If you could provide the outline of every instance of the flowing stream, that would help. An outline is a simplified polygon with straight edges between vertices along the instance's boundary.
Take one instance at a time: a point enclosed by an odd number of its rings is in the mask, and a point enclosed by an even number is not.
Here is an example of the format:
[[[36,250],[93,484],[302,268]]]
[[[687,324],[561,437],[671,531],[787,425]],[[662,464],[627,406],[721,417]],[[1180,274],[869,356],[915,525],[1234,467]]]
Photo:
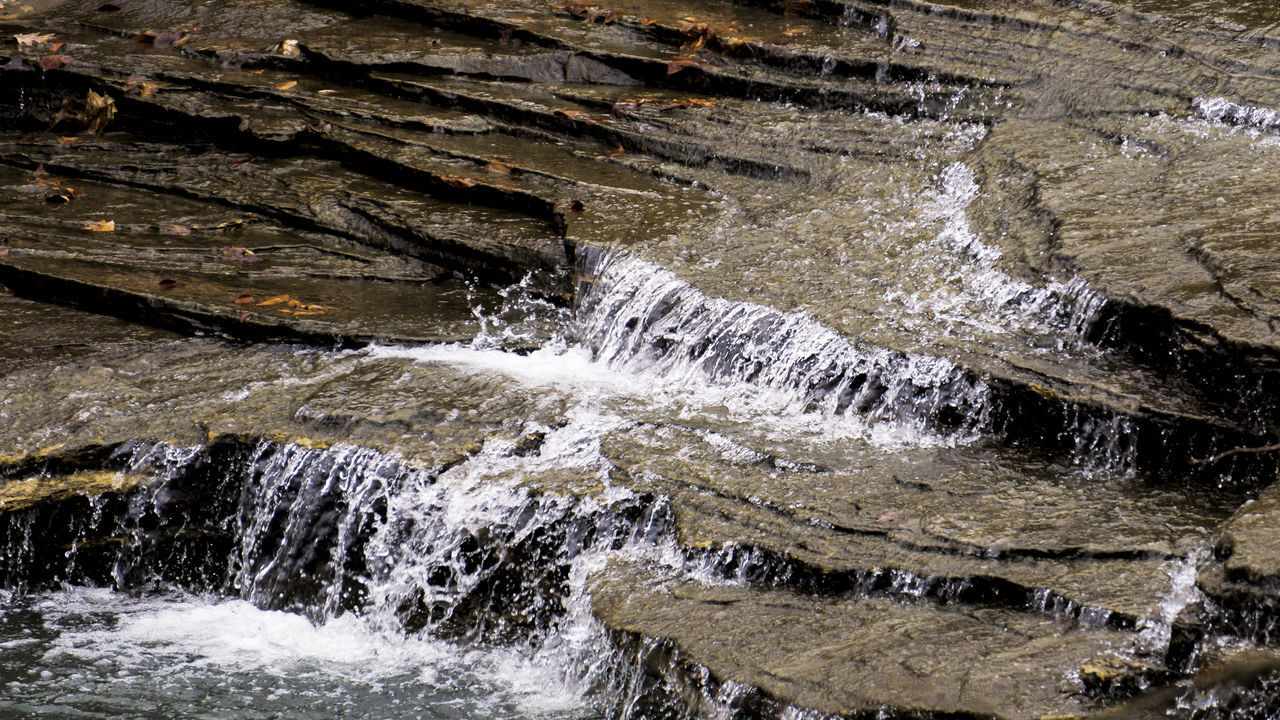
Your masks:
[[[156,476],[125,508],[94,507],[79,533],[117,538],[118,548],[103,555],[74,543],[66,550],[62,589],[8,594],[0,621],[0,711],[11,717],[123,717],[148,709],[176,717],[644,718],[642,660],[615,645],[592,612],[590,578],[618,560],[644,562],[671,579],[740,588],[785,571],[735,546],[693,554],[676,546],[667,498],[620,483],[609,443],[662,426],[682,426],[725,467],[768,465],[776,473],[807,472],[805,462],[833,465],[867,462],[939,462],[929,455],[965,449],[988,433],[989,390],[945,359],[859,347],[802,313],[782,313],[763,306],[708,298],[657,266],[620,255],[602,261],[594,290],[575,311],[558,309],[514,291],[470,345],[384,346],[344,353],[305,352],[326,369],[292,381],[305,385],[389,363],[492,378],[506,390],[558,408],[556,421],[508,418],[513,440],[493,436],[450,467],[409,465],[399,454],[346,445],[315,449],[263,439],[224,458],[207,448],[144,443],[118,451],[120,472]],[[166,551],[161,528],[183,522],[193,483],[213,483],[226,503],[200,511],[229,538],[223,545]],[[1127,483],[1124,462],[1073,468],[1069,457],[1039,472],[1118,486],[1114,501],[1141,507],[1162,501]],[[903,598],[962,596],[963,587],[938,588],[933,580],[897,570],[888,578],[866,575],[864,592]],[[1202,541],[1201,521],[1167,513],[1129,524],[1128,532],[1189,548]],[[1105,625],[1108,613],[1065,605],[1042,592],[1034,602],[1042,610]],[[1163,605],[1134,646],[1168,644],[1173,611]],[[534,325],[559,329],[532,353],[501,349],[531,336]],[[113,590],[82,585],[90,563],[107,564]],[[32,551],[30,531],[10,529],[7,551],[19,558]],[[714,704],[728,708],[736,691],[726,685]],[[1185,592],[1182,567],[1169,593]],[[1104,447],[1092,457],[1120,457]]]
[[[575,0],[371,0],[355,10],[327,0],[0,3],[3,36],[0,175],[1,319],[0,451],[0,720],[247,719],[777,720],[1103,717],[1280,718],[1280,575],[1269,536],[1280,509],[1274,490],[1280,311],[1273,177],[1280,164],[1280,17],[1270,2],[1172,2],[832,0],[700,2],[646,0],[631,10]]]

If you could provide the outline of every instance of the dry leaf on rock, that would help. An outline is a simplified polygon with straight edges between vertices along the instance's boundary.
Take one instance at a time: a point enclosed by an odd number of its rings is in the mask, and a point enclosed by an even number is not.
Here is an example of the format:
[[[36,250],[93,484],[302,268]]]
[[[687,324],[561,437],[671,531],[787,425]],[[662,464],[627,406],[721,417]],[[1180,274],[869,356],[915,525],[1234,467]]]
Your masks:
[[[191,36],[188,32],[180,30],[174,31],[167,31],[147,30],[135,37],[135,40],[140,43],[154,45],[157,47],[164,47],[178,45],[187,40]]]
[[[51,33],[24,33],[22,34],[17,34],[13,36],[20,47],[28,47],[50,43],[55,40],[55,35]]]
[[[66,65],[72,58],[66,55],[55,54],[41,56],[37,61],[37,66],[44,70],[51,70],[60,68]]]
[[[444,183],[453,187],[463,189],[471,188],[479,184],[479,181],[473,178],[458,175],[447,174],[440,176],[440,180]]]
[[[87,128],[93,132],[100,134],[104,132],[107,126],[116,115],[115,100],[108,95],[101,95],[89,89],[87,96],[85,109],[83,118]]]

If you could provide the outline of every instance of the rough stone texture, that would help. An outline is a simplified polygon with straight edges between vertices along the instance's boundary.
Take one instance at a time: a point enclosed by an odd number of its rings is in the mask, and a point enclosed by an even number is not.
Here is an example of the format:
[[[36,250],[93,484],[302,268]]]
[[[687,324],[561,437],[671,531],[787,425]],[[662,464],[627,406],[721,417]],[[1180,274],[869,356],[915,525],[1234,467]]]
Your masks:
[[[887,717],[1029,718],[1078,713],[1088,706],[1072,696],[1071,672],[1115,641],[1108,631],[1074,629],[1066,625],[994,610],[959,610],[923,605],[906,605],[871,599],[826,599],[815,602],[784,591],[755,591],[732,587],[709,587],[652,576],[640,568],[611,566],[606,581],[594,585],[593,608],[614,631],[670,642],[675,663],[706,666],[717,680],[732,679],[760,689],[766,697],[838,717],[867,717],[883,711]]]
[[[466,341],[476,334],[475,304],[494,311],[506,300],[488,286],[528,280],[534,295],[568,306],[591,292],[594,256],[620,249],[667,268],[709,297],[804,313],[843,338],[902,357],[942,357],[991,393],[979,444],[890,450],[855,438],[837,448],[781,446],[721,408],[690,415],[620,394],[603,403],[616,423],[600,431],[598,468],[519,467],[497,478],[539,496],[595,501],[607,489],[632,493],[633,505],[604,507],[604,515],[659,508],[680,556],[741,583],[728,588],[655,580],[616,565],[596,578],[596,612],[620,635],[662,640],[720,681],[749,685],[770,702],[853,716],[888,706],[905,715],[1025,717],[1088,709],[1062,685],[1085,660],[1082,690],[1109,697],[1185,672],[1189,639],[1205,631],[1275,641],[1274,491],[1268,490],[1222,526],[1219,559],[1198,581],[1210,602],[1174,621],[1175,643],[1141,658],[1134,629],[1161,615],[1170,564],[1208,543],[1251,488],[1274,479],[1276,452],[1216,453],[1275,443],[1279,306],[1275,243],[1280,17],[1265,8],[1209,19],[1167,0],[1142,0],[1132,9],[1101,2],[697,2],[642,0],[620,7],[535,0],[207,3],[151,0],[108,14],[93,4],[34,0],[0,19],[0,283],[22,298],[2,297],[0,453],[3,498],[46,491],[72,517],[92,510],[65,478],[99,480],[134,442],[165,442],[233,455],[262,440],[318,448],[354,443],[439,471],[466,461],[488,443],[536,459],[546,436],[582,421],[577,394],[474,367],[313,348]],[[1089,460],[1126,454],[1135,473],[1090,474]],[[14,34],[52,32],[63,46],[18,46]],[[292,341],[312,347],[175,338],[166,331],[250,341]],[[73,542],[76,522],[59,524],[59,542]],[[653,673],[694,671],[656,662]],[[537,344],[537,331],[507,345]]]

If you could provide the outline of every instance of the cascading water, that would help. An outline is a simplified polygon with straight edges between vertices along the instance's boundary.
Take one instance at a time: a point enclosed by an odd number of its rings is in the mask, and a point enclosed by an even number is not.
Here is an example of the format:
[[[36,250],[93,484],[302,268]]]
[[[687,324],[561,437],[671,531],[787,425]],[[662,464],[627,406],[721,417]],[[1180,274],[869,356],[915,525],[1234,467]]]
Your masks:
[[[632,374],[648,376],[673,385],[734,385],[734,394],[758,397],[789,415],[811,414],[826,419],[853,419],[871,430],[878,425],[919,432],[939,426],[962,435],[980,428],[988,401],[986,387],[947,359],[861,348],[802,313],[784,313],[761,305],[710,298],[660,267],[624,255],[603,258],[592,271],[594,288],[582,299],[580,335],[600,362]],[[744,393],[738,388],[756,388],[757,392]]]
[[[556,424],[516,417],[448,461],[425,465],[389,451],[351,445],[315,447],[271,441],[224,440],[202,448],[150,443],[122,449],[113,462],[122,474],[146,478],[126,502],[94,499],[61,557],[32,558],[34,524],[10,526],[4,570],[12,588],[43,574],[47,586],[11,601],[0,620],[0,646],[21,651],[6,671],[39,699],[2,701],[0,708],[21,712],[54,700],[69,682],[89,689],[63,701],[69,712],[127,713],[138,707],[110,694],[110,684],[126,677],[146,698],[171,697],[171,710],[189,713],[212,692],[221,712],[306,715],[302,704],[270,686],[285,671],[315,697],[341,702],[348,717],[405,716],[408,707],[447,708],[450,717],[609,717],[637,720],[661,713],[733,717],[736,706],[758,700],[746,686],[673,671],[679,651],[659,640],[631,641],[606,632],[591,607],[591,581],[619,557],[644,564],[661,576],[744,587],[787,585],[795,561],[741,542],[691,549],[677,545],[669,499],[625,488],[601,441],[663,424],[687,430],[732,465],[766,466],[779,472],[821,474],[820,464],[779,458],[751,446],[782,442],[874,452],[965,446],[991,430],[995,390],[946,357],[886,350],[836,332],[806,313],[710,297],[662,267],[619,251],[590,257],[582,269],[589,283],[572,315],[526,293],[528,283],[507,290],[496,316],[478,312],[482,331],[469,346],[381,347],[343,355],[318,383],[366,363],[412,361],[503,377],[562,411]],[[1070,344],[1087,335],[1102,302],[1079,280],[1036,287],[999,270],[1000,251],[982,241],[965,216],[979,189],[969,168],[957,163],[942,170],[937,189],[922,200],[924,220],[941,228],[914,260],[942,265],[949,285],[910,301],[935,316],[953,315],[992,333],[1052,334]],[[1079,463],[1110,471],[1133,465],[1132,425],[1122,416],[1101,418],[1076,411],[1062,439]],[[875,568],[852,574],[851,593],[910,602],[952,604],[975,592],[968,582],[892,568]],[[1027,598],[999,602],[1092,627],[1110,626],[1113,614],[1040,587]],[[1175,564],[1175,587],[1143,635],[1151,653],[1167,650],[1173,621],[1189,596],[1186,569],[1196,558]],[[892,510],[847,533],[886,538],[900,511]],[[326,414],[303,403],[292,420],[323,426]],[[129,599],[85,585],[106,585],[140,595]],[[785,707],[782,717],[818,717]],[[454,410],[445,419],[467,421],[466,411]],[[386,688],[393,704],[372,700]]]

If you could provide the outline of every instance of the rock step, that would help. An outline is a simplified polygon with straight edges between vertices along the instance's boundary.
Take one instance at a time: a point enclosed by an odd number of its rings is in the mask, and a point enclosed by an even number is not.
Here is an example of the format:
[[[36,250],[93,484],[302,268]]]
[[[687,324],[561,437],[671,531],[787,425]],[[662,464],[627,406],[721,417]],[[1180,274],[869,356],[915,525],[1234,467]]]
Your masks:
[[[1076,715],[1090,708],[1072,679],[1082,664],[1124,645],[1125,635],[991,610],[942,608],[871,599],[809,598],[782,590],[764,590],[733,586],[705,586],[668,577],[639,565],[614,562],[592,579],[592,608],[627,656],[635,657],[644,692],[630,701],[638,707],[659,706],[672,695],[707,716],[715,711],[717,697],[729,708],[756,717],[782,717],[788,708],[817,713],[824,717],[868,717],[878,713],[892,717],[947,718],[1035,718]]]
[[[1158,491],[1116,487],[1096,480],[1064,483],[1059,470],[1027,464],[996,471],[999,464],[961,453],[925,450],[885,452],[851,443],[840,452],[805,458],[789,456],[770,464],[760,450],[727,443],[715,433],[672,427],[633,427],[606,437],[601,450],[617,469],[616,482],[634,491],[665,499],[672,511],[676,538],[687,554],[701,558],[718,572],[820,593],[857,591],[928,597],[936,601],[987,604],[1031,612],[1043,612],[1131,629],[1143,618],[1159,616],[1158,601],[1168,591],[1170,562],[1210,541],[1209,531],[1235,507],[1222,497],[1216,510],[1194,500],[1206,515],[1187,514],[1188,499]],[[1100,517],[1125,518],[1104,529],[1097,526]],[[1189,625],[1178,632],[1197,633]],[[553,481],[544,490],[557,492]]]

